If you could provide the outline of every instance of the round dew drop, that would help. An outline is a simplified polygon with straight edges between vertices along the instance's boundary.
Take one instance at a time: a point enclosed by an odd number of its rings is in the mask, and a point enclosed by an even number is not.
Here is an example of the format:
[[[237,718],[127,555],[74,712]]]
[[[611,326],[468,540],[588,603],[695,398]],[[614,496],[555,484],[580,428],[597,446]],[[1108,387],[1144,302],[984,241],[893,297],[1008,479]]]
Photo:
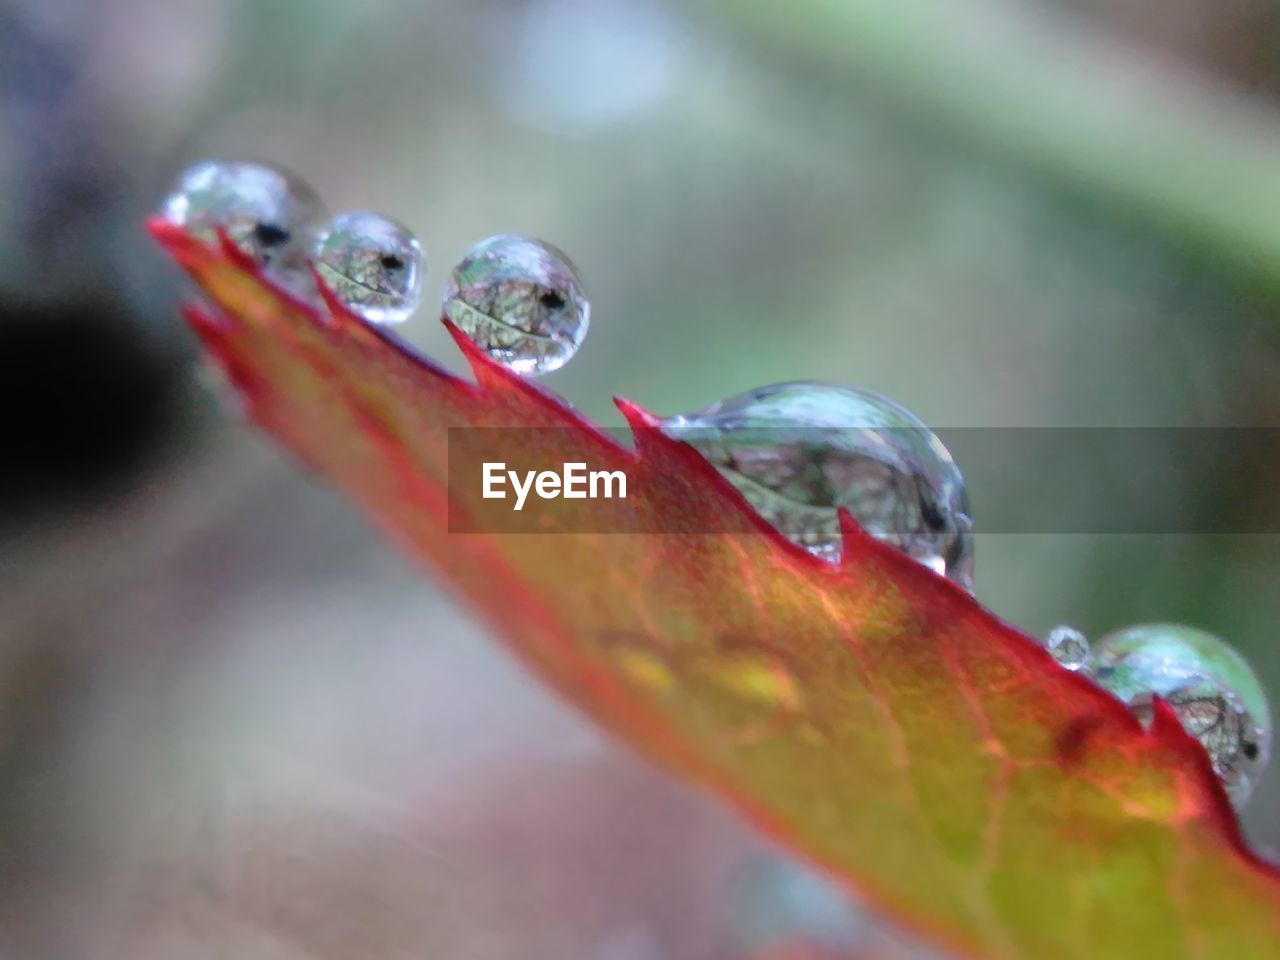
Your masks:
[[[791,540],[828,559],[838,559],[841,543],[837,510],[844,506],[866,531],[972,592],[974,568],[969,504],[962,475],[946,448],[932,431],[903,407],[874,392],[804,381],[761,388],[685,416],[673,417],[662,424],[667,433],[692,445],[730,481],[763,517]]]
[[[1080,671],[1089,669],[1091,650],[1089,641],[1082,632],[1072,627],[1064,625],[1054,628],[1046,637],[1044,643],[1045,648],[1061,666],[1072,671]]]
[[[539,240],[507,235],[490,238],[477,245],[453,268],[444,293],[444,310],[449,319],[496,361],[519,373],[535,377],[559,369],[572,358],[588,332],[590,308],[578,272],[567,256],[555,247]]]
[[[420,245],[412,233],[397,221],[372,212],[355,212],[340,214],[326,227],[317,240],[314,255],[315,269],[337,299],[353,313],[374,324],[398,324],[408,319],[420,304],[426,264]]]
[[[1267,700],[1260,684],[1247,662],[1225,642],[1209,633],[1189,627],[1169,624],[1151,624],[1129,627],[1104,636],[1094,647],[1094,669],[1097,682],[1131,707],[1145,723],[1151,721],[1153,700],[1157,696],[1169,705],[1185,729],[1203,745],[1233,804],[1239,809],[1245,803],[1269,760],[1272,722]]]
[[[258,163],[206,161],[184,170],[162,208],[164,218],[208,243],[216,243],[218,227],[224,230],[237,247],[277,279],[285,280],[290,286],[302,287],[301,278],[306,278],[306,260],[327,216],[322,200],[308,184],[286,171]]]

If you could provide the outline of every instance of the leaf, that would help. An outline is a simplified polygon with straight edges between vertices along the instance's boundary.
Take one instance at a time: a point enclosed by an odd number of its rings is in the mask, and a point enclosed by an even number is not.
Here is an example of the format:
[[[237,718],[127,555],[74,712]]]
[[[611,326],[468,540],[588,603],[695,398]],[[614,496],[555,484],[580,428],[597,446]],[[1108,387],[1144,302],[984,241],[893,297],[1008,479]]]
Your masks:
[[[271,288],[226,240],[217,251],[162,223],[152,223],[155,236],[218,306],[187,308],[189,323],[244,399],[249,417],[359,502],[392,539],[447,578],[542,679],[612,732],[672,772],[722,798],[781,843],[834,874],[884,912],[959,955],[1006,958],[1272,958],[1280,952],[1280,873],[1249,852],[1206,756],[1164,707],[1147,733],[1117,700],[1055,664],[1039,646],[978,606],[965,592],[861,532],[846,515],[843,562],[837,567],[814,557],[776,535],[696,452],[655,430],[653,417],[624,400],[618,403],[635,434],[635,451],[617,444],[551,394],[491,363],[455,332],[477,382],[463,382],[334,305],[327,317]],[[450,534],[449,519],[481,515],[480,489],[447,484],[448,430],[454,427],[557,428],[560,449],[493,450],[496,459],[543,455],[543,462],[576,459],[626,471],[639,494],[616,502],[618,527],[682,532]],[[492,431],[509,446],[515,433]]]

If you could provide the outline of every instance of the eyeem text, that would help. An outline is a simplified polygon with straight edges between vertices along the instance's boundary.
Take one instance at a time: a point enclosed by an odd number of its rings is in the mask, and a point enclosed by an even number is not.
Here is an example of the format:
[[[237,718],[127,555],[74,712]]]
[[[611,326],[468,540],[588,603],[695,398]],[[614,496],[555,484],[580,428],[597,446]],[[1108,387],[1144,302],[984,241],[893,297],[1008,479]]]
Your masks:
[[[541,499],[625,499],[627,495],[627,477],[623,471],[588,471],[586,463],[576,462],[564,463],[560,473],[553,471],[527,471],[521,476],[517,471],[507,470],[505,462],[484,462],[483,467],[483,480],[482,495],[484,499],[508,499],[508,485],[515,494],[514,511],[521,511],[530,493],[534,493]]]

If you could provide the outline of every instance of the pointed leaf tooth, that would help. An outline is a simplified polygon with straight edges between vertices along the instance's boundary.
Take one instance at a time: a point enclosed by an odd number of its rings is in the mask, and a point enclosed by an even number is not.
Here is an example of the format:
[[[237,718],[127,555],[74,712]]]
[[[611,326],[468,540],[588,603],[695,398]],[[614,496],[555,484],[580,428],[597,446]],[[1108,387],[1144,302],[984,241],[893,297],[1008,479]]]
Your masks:
[[[166,252],[183,267],[187,268],[193,257],[204,249],[205,245],[189,232],[160,216],[153,216],[146,221],[146,229],[161,245]]]
[[[199,334],[205,343],[211,343],[233,332],[242,326],[239,318],[211,306],[194,302],[189,302],[182,305],[181,310],[183,317],[195,332]]]
[[[260,279],[262,275],[261,267],[247,254],[238,246],[224,227],[218,226],[216,230],[219,248],[224,257],[234,266]]]
[[[631,432],[634,447],[639,457],[646,457],[658,446],[668,446],[676,442],[661,430],[661,419],[630,400],[616,395],[612,401],[625,420]]]
[[[841,540],[841,564],[851,563],[853,558],[863,552],[868,541],[875,540],[858,523],[847,507],[839,506],[837,512]]]
[[[466,333],[445,315],[441,315],[441,322],[458,347],[471,369],[477,384],[484,388],[498,388],[524,379],[493,359]]]
[[[318,270],[314,263],[308,263],[308,269],[316,285],[317,291],[327,311],[327,319],[331,325],[339,329],[362,326],[367,322],[352,312],[337,296]]]

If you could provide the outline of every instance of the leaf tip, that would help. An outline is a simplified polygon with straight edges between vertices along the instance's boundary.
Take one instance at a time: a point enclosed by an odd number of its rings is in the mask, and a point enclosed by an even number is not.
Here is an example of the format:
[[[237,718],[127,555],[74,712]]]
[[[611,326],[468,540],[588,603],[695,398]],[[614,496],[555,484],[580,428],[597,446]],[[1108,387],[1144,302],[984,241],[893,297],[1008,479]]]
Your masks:
[[[151,236],[164,246],[168,247],[177,240],[188,236],[183,230],[173,224],[163,216],[154,215],[147,218],[145,222],[145,228]]]
[[[660,418],[641,407],[629,399],[615,395],[612,399],[615,406],[633,430],[648,429],[657,429],[661,422]]]
[[[217,312],[210,307],[196,303],[186,303],[181,306],[181,313],[184,319],[203,341],[219,339],[234,328],[235,319],[227,314]]]
[[[216,226],[217,248],[224,258],[234,267],[258,279],[262,279],[262,271],[257,263],[235,243],[224,226]]]
[[[644,456],[664,446],[686,446],[683,442],[671,437],[661,430],[661,419],[627,398],[615,396],[612,401],[625,420],[631,432],[637,454]]]
[[[859,524],[847,507],[840,506],[837,511],[838,521],[841,540],[841,554],[843,558],[849,558],[857,555],[864,550],[868,541],[874,539]]]
[[[162,216],[157,215],[149,218],[145,221],[146,230],[168,255],[182,267],[189,268],[204,246],[201,242],[182,227],[174,224]]]
[[[472,371],[477,383],[482,386],[507,383],[520,380],[518,376],[494,361],[473,339],[446,316],[442,315],[441,322],[458,347]]]
[[[349,330],[358,328],[362,329],[370,327],[369,323],[354,312],[340,300],[319,272],[314,264],[309,262],[307,268],[314,282],[316,290],[324,306],[324,311],[316,310],[316,314],[322,322],[327,322],[336,328]]]

